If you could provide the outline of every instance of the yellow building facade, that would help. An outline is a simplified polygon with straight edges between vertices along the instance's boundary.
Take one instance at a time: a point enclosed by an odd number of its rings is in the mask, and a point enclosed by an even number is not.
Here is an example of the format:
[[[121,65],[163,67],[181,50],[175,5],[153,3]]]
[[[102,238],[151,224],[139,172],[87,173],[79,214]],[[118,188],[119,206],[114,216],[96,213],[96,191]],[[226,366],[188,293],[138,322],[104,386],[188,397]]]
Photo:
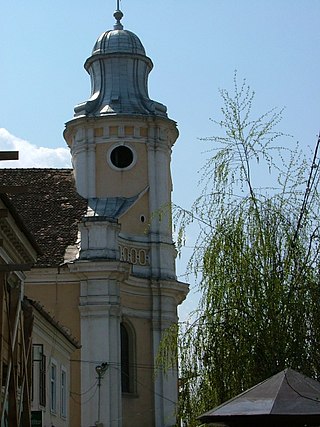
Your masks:
[[[177,124],[167,116],[166,106],[150,99],[148,93],[148,77],[153,65],[138,37],[122,27],[122,11],[117,10],[114,15],[116,22],[113,28],[103,33],[98,39],[84,66],[91,78],[91,94],[88,100],[74,107],[74,116],[66,125],[64,136],[71,151],[73,170],[59,170],[31,169],[5,171],[7,182],[23,182],[32,189],[23,198],[15,200],[43,252],[36,265],[26,276],[26,295],[39,302],[82,344],[71,361],[70,406],[70,427],[106,426],[111,427],[167,427],[175,425],[175,416],[178,388],[177,371],[155,375],[155,359],[163,332],[177,320],[177,307],[184,299],[188,291],[187,285],[177,280],[175,269],[176,252],[172,238],[170,205],[172,188],[170,165],[172,147],[178,136]]]

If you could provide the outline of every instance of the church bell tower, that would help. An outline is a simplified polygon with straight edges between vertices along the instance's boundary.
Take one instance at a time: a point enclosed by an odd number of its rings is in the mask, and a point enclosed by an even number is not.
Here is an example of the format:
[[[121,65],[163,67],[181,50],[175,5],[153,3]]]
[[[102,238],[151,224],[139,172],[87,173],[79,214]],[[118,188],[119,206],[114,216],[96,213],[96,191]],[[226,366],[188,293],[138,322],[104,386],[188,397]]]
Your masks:
[[[81,386],[83,394],[99,378],[99,394],[87,403],[85,393],[81,407],[83,427],[98,425],[114,427],[168,427],[175,424],[175,403],[177,399],[177,373],[154,375],[154,363],[162,332],[177,319],[177,307],[187,295],[187,285],[177,281],[175,271],[175,250],[172,238],[170,205],[172,187],[170,167],[171,149],[178,136],[177,124],[168,117],[166,107],[158,102],[151,100],[148,94],[148,77],[153,65],[138,37],[124,28],[121,22],[123,14],[118,8],[114,14],[116,22],[112,30],[104,32],[95,43],[91,56],[87,59],[84,66],[91,78],[91,97],[75,107],[73,119],[66,123],[64,136],[71,151],[77,192],[88,201],[88,211],[79,227],[80,242],[80,255],[70,268],[79,276],[80,284],[81,360],[89,362],[81,368]]]

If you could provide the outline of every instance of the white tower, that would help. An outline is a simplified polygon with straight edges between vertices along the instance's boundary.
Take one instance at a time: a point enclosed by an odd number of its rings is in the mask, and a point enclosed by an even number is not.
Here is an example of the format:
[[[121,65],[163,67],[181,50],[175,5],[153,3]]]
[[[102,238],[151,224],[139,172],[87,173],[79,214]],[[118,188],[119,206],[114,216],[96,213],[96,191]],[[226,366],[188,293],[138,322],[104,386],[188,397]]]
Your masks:
[[[81,281],[80,310],[82,354],[81,359],[88,362],[81,370],[82,392],[86,392],[96,381],[96,367],[108,367],[100,379],[99,395],[87,402],[84,394],[82,408],[82,426],[87,427],[99,422],[108,427],[167,427],[175,424],[175,403],[177,399],[177,374],[153,376],[154,361],[163,330],[177,320],[177,305],[183,301],[188,290],[186,285],[176,280],[175,267],[176,254],[172,239],[170,203],[172,187],[170,169],[171,149],[178,136],[176,123],[168,118],[165,106],[149,98],[147,83],[153,65],[138,37],[128,30],[124,30],[121,21],[123,14],[119,9],[113,14],[117,21],[113,29],[102,34],[94,46],[92,54],[85,63],[85,68],[91,76],[91,99],[76,106],[74,118],[66,124],[64,136],[71,150],[77,190],[88,201],[89,211],[80,226],[81,242],[80,257],[71,268]]]

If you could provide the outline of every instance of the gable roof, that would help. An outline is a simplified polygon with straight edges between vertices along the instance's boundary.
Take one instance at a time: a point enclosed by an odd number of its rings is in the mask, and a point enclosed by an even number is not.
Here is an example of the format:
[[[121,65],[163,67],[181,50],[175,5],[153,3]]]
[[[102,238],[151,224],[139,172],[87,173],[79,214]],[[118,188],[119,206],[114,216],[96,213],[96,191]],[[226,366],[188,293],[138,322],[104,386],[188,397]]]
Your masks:
[[[35,266],[42,267],[57,266],[63,263],[65,251],[67,247],[76,243],[78,234],[78,223],[87,212],[87,200],[81,197],[76,191],[72,169],[49,169],[0,169],[0,186],[22,186],[27,188],[21,193],[8,189],[6,195],[27,228],[33,236],[41,251]]]
[[[272,421],[277,419],[282,420],[285,424],[281,423],[278,425],[285,425],[287,420],[290,416],[290,425],[304,423],[300,425],[308,425],[308,418],[319,423],[320,419],[320,383],[297,372],[291,369],[286,369],[264,381],[217,407],[199,417],[202,422],[219,423],[224,423],[228,425],[245,425],[250,426],[252,421],[257,425],[261,425],[265,422],[270,426],[274,425]]]

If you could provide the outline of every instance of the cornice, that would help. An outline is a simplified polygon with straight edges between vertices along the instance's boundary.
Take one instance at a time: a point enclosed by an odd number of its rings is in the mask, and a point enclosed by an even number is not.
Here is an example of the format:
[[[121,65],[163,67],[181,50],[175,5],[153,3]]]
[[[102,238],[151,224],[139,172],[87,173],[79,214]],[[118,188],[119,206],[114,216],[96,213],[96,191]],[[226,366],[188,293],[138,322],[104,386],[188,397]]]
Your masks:
[[[129,263],[112,260],[107,260],[103,259],[99,260],[83,260],[79,259],[73,263],[69,263],[68,267],[70,271],[75,274],[80,275],[79,278],[110,278],[119,280],[123,280],[129,276],[131,270],[131,266]]]
[[[25,263],[29,263],[33,264],[36,260],[36,253],[33,247],[28,239],[15,223],[11,216],[4,218],[0,218],[0,234],[1,244],[3,249],[14,263],[20,262]]]

